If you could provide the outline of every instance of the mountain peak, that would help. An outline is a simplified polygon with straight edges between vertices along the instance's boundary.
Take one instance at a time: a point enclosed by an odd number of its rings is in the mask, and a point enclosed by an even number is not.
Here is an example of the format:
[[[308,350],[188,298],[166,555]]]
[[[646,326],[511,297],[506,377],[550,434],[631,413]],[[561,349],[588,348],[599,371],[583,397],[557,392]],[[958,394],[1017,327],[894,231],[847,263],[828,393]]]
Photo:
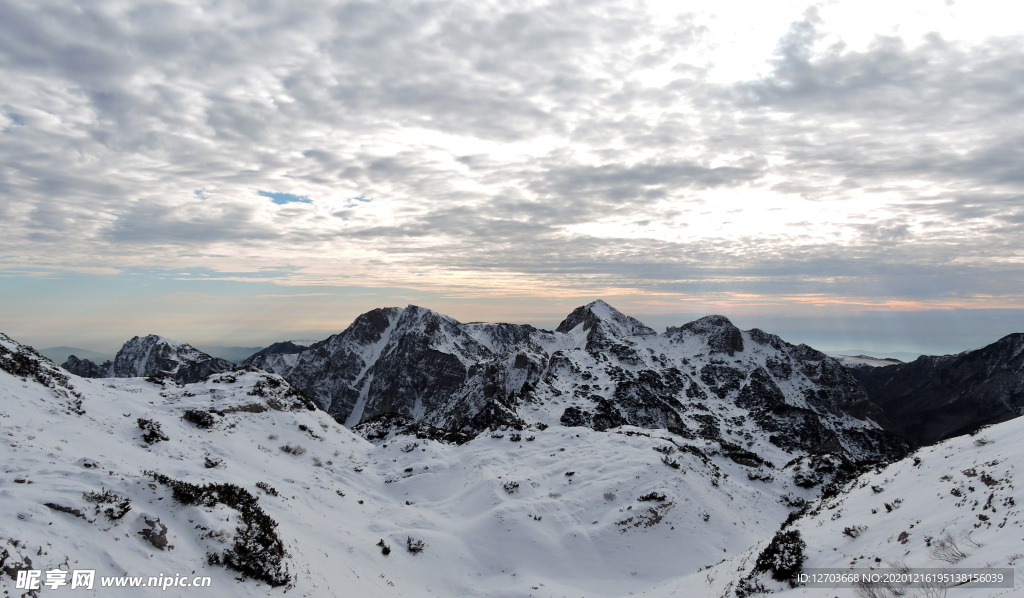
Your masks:
[[[144,337],[135,336],[127,342],[129,343],[136,342],[142,342],[150,344],[157,343],[165,343],[171,346],[176,346],[187,345],[184,343],[167,338],[157,334],[149,334]]]
[[[188,344],[153,334],[143,337],[136,336],[127,341],[117,353],[114,361],[98,365],[86,359],[79,359],[73,355],[62,365],[65,369],[77,375],[96,378],[109,377],[123,378],[162,375],[173,376],[178,382],[193,382],[201,379],[211,373],[226,371],[232,369],[232,364],[226,360],[215,358]]]
[[[433,331],[441,327],[461,326],[460,322],[451,317],[421,306],[410,304],[401,312],[398,318],[398,326],[401,328],[419,327],[424,331]]]
[[[703,337],[707,342],[709,349],[712,353],[726,353],[732,357],[737,351],[744,351],[742,333],[728,318],[722,315],[708,315],[685,324],[681,327],[670,327],[666,329],[666,334],[670,337],[678,337],[688,334]]]
[[[556,329],[556,332],[567,333],[575,329],[582,324],[584,331],[588,331],[597,326],[603,324],[611,328],[617,335],[634,336],[656,335],[655,331],[636,319],[624,314],[602,300],[599,299],[588,304],[578,307],[563,320]]]

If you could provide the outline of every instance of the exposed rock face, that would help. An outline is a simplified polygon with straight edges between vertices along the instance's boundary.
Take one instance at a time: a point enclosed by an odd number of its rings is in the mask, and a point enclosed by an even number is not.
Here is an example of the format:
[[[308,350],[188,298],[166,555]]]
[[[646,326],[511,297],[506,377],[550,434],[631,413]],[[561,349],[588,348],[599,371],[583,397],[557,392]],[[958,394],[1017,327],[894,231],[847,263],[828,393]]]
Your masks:
[[[365,381],[368,369],[378,358],[402,310],[398,308],[384,308],[373,310],[361,315],[344,331],[312,345],[297,353],[270,353],[260,352],[244,361],[242,365],[249,365],[280,374],[294,385],[313,397],[319,407],[342,421],[351,413],[360,397],[360,383]]]
[[[713,353],[725,353],[732,356],[738,351],[743,351],[743,340],[741,331],[730,322],[726,317],[718,315],[710,315],[686,324],[680,328],[669,327],[665,334],[677,336],[684,332],[705,336],[709,350]]]
[[[79,359],[72,355],[61,367],[77,375],[93,378],[115,377],[168,376],[182,383],[189,383],[201,380],[210,374],[232,370],[235,366],[226,360],[213,357],[196,349],[190,345],[161,337],[157,335],[149,335],[145,337],[135,337],[128,341],[118,352],[114,361],[98,365],[88,360]]]
[[[66,370],[76,375],[87,378],[103,378],[112,376],[113,363],[107,359],[103,364],[99,365],[87,359],[80,359],[74,355],[70,355],[62,366]]]
[[[602,301],[598,300],[590,304],[577,308],[557,327],[556,332],[568,334],[584,332],[587,339],[586,350],[591,351],[605,350],[616,345],[619,338],[637,336],[655,336],[657,332],[633,318],[623,314]]]
[[[1024,334],[1015,332],[984,348],[953,355],[939,356],[923,356],[909,363],[873,368],[869,367],[849,368],[855,377],[862,383],[873,402],[885,409],[894,430],[916,446],[931,444],[939,440],[967,433],[983,425],[1003,422],[1024,414]]]
[[[790,450],[845,453],[860,460],[899,455],[907,448],[903,440],[884,430],[884,412],[870,401],[857,381],[837,361],[804,345],[794,346],[759,330],[742,332],[723,316],[709,316],[660,334],[599,300],[574,310],[553,332],[516,324],[464,324],[421,307],[377,309],[358,317],[348,329],[300,352],[260,353],[243,363],[275,372],[314,398],[320,407],[347,425],[385,421],[467,437],[497,425],[520,427],[527,423],[561,424],[602,430],[626,424],[665,429],[681,435],[753,445],[763,440]]]

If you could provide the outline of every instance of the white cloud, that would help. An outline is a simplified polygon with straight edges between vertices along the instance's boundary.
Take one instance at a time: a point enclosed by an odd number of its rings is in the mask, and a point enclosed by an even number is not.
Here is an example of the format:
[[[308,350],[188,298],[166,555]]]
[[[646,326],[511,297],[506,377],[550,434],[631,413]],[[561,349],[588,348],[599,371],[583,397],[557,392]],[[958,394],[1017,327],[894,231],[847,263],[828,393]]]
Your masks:
[[[210,268],[230,273],[287,267],[281,283],[390,284],[463,293],[518,293],[526,289],[774,296],[829,293],[920,301],[1019,296],[1022,207],[1024,47],[1016,22],[986,4],[920,2],[891,11],[891,3],[831,3],[808,11],[803,3],[728,3],[681,13],[677,3],[575,2],[468,3],[441,0],[415,3],[263,2],[257,12],[249,3],[113,2],[81,6],[60,2],[0,2],[0,228],[0,251],[8,268]],[[256,192],[269,191],[312,200],[275,205]]]

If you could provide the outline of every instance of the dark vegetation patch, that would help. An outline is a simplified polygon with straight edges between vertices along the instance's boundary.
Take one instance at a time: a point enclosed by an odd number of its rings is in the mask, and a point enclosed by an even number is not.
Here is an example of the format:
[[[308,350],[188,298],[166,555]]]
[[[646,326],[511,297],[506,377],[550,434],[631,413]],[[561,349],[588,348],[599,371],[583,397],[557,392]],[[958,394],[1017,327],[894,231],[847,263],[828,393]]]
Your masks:
[[[142,438],[147,444],[153,444],[157,442],[170,440],[162,431],[161,424],[154,420],[143,418],[137,418],[137,426],[144,431]]]
[[[203,429],[208,429],[212,427],[215,421],[214,417],[209,412],[196,409],[187,409],[182,415],[182,419],[191,423],[197,427]]]
[[[145,471],[155,481],[171,489],[173,497],[181,505],[211,507],[222,504],[239,512],[242,524],[237,526],[232,547],[220,553],[211,552],[206,555],[210,564],[222,565],[243,575],[265,582],[274,587],[285,585],[292,579],[283,560],[287,555],[280,537],[276,533],[277,522],[264,512],[258,503],[258,499],[243,488],[228,483],[197,485],[175,479],[152,471]]]
[[[560,423],[566,427],[591,427],[593,420],[593,413],[579,408],[575,406],[571,406],[565,409],[560,419]]]
[[[841,487],[851,481],[870,468],[869,464],[858,464],[842,454],[816,454],[795,459],[788,464],[794,471],[794,482],[797,486],[808,489],[823,485],[823,493],[828,497],[836,495]]]
[[[423,541],[407,537],[407,549],[408,553],[417,554],[424,551],[425,545]]]
[[[257,488],[261,489],[267,494],[273,496],[278,496],[278,491],[267,483],[262,481],[255,483]]]
[[[131,509],[130,499],[126,497],[122,497],[108,489],[101,492],[91,491],[83,494],[83,498],[87,501],[96,504],[97,513],[102,507],[102,505],[112,505],[102,510],[107,518],[113,521],[122,519]]]
[[[388,412],[373,417],[351,428],[351,430],[371,442],[387,440],[391,436],[406,435],[413,436],[421,440],[430,440],[459,445],[463,444],[473,439],[475,435],[460,431],[447,431],[422,422],[417,422],[411,417],[393,412]]]
[[[769,545],[758,555],[755,565],[750,574],[741,580],[736,591],[737,596],[741,598],[765,591],[763,585],[756,579],[758,575],[769,573],[774,580],[788,583],[792,588],[797,586],[796,580],[806,559],[805,553],[806,545],[798,530],[784,531],[780,530],[775,535]]]
[[[847,536],[855,539],[859,537],[863,531],[864,531],[868,528],[862,525],[854,525],[856,526],[845,527],[842,533]]]

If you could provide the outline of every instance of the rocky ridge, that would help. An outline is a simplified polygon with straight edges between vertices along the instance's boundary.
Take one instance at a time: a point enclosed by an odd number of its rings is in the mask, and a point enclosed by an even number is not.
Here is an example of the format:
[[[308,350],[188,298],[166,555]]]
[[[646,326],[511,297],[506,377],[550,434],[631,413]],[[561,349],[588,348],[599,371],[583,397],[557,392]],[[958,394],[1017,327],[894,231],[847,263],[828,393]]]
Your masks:
[[[872,401],[883,408],[893,423],[892,429],[903,436],[915,446],[922,446],[973,431],[981,426],[1003,422],[1024,414],[1024,334],[1015,332],[985,347],[953,355],[937,356],[922,356],[912,362],[879,367],[847,367],[865,388]]]
[[[112,362],[108,361],[98,365],[87,359],[80,359],[72,354],[61,367],[74,374],[86,378],[169,377],[181,383],[190,383],[200,381],[211,374],[233,370],[235,366],[229,361],[213,357],[187,344],[175,341],[156,335],[150,335],[143,337],[134,337],[125,343]]]
[[[624,425],[664,429],[687,438],[702,438],[752,447],[764,442],[792,451],[845,453],[858,460],[886,458],[903,454],[907,444],[883,428],[888,424],[884,412],[869,400],[862,387],[838,361],[805,345],[795,346],[760,330],[739,331],[725,316],[708,316],[660,334],[600,300],[576,309],[553,331],[517,324],[463,323],[419,306],[376,309],[358,317],[348,329],[298,352],[265,352],[249,358],[244,364],[277,373],[311,396],[323,410],[352,428],[384,418],[403,429],[432,429],[469,438],[490,427],[522,427],[528,424],[579,426],[602,430]]]

